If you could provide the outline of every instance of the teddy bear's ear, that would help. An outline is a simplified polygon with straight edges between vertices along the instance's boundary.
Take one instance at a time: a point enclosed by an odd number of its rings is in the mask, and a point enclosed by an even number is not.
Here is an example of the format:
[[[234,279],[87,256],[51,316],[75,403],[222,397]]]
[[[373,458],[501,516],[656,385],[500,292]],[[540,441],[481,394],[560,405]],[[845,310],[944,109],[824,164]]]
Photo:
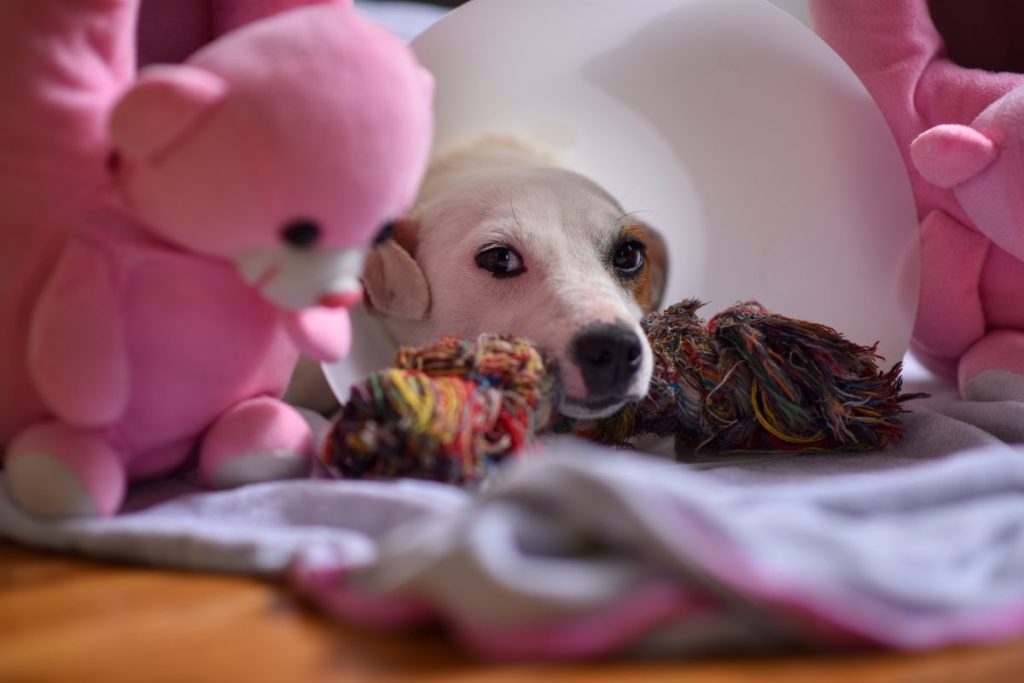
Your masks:
[[[187,65],[155,66],[143,70],[136,82],[117,103],[111,117],[110,130],[113,141],[119,152],[130,158],[140,159],[150,157],[164,150],[178,140],[223,100],[228,92],[228,84],[217,76],[201,69]]]
[[[999,149],[993,141],[982,133],[971,127],[957,124],[943,124],[932,128],[918,136],[911,145],[911,158],[916,168],[926,180],[940,187],[949,188],[956,186],[975,176],[994,162],[999,155]]]

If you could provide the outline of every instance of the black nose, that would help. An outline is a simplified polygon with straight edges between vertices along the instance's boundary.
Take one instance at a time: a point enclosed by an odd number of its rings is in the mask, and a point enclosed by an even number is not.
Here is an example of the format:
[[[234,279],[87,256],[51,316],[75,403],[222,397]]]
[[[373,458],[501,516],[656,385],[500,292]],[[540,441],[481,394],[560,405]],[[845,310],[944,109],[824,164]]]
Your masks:
[[[321,230],[317,223],[310,220],[302,219],[291,222],[281,230],[282,239],[291,247],[302,249],[312,247],[319,239]]]
[[[633,330],[622,324],[597,323],[586,327],[574,338],[571,344],[573,357],[579,367],[588,393],[595,397],[610,394],[624,395],[641,365],[643,349],[640,339]]]

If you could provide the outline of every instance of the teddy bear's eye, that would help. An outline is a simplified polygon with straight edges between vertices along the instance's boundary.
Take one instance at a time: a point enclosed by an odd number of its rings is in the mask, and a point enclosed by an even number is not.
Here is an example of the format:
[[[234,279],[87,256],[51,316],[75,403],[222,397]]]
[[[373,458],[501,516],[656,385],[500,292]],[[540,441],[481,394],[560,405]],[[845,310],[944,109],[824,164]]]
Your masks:
[[[282,238],[289,246],[299,249],[304,249],[312,247],[316,243],[320,236],[321,229],[314,221],[302,219],[294,221],[288,224],[282,231]]]

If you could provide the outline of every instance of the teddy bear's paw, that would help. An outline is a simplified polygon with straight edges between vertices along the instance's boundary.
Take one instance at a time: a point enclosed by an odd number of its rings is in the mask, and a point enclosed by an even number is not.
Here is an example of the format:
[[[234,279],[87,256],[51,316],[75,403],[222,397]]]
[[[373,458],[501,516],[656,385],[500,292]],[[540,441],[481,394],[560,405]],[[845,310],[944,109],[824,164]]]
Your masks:
[[[251,483],[308,477],[311,471],[311,459],[308,454],[284,450],[256,453],[224,459],[204,472],[204,482],[209,486],[215,488],[231,488]]]
[[[1020,403],[1024,406],[1024,375],[1007,370],[994,369],[985,371],[966,382],[963,388],[963,398],[968,401],[992,402],[1005,401],[1011,401]]]
[[[1002,329],[989,332],[964,353],[959,362],[958,375],[961,394],[966,401],[1011,401],[1024,402],[1024,331]]]
[[[25,511],[37,517],[50,518],[85,516],[110,516],[119,509],[125,493],[125,473],[115,451],[105,442],[94,434],[58,423],[44,423],[30,428],[14,439],[9,447],[5,462],[6,487],[13,501]]]
[[[267,397],[245,400],[230,410],[217,420],[204,439],[200,455],[200,469],[204,483],[212,488],[228,488],[251,483],[282,479],[308,477],[311,471],[313,448],[313,435],[305,419],[291,407],[281,401]]]

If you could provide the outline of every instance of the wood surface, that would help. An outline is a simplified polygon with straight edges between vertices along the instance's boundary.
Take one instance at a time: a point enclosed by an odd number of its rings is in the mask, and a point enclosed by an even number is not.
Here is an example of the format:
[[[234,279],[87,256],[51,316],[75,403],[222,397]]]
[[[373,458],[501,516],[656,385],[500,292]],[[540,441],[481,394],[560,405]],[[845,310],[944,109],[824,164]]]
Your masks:
[[[96,563],[34,552],[0,542],[0,683],[34,683],[46,681],[90,681],[258,683],[274,681],[297,683],[328,681],[500,683],[541,681],[616,683],[801,683],[892,682],[1019,683],[1024,680],[1024,641],[985,648],[960,649],[921,655],[868,654],[645,663],[616,662],[569,666],[541,665],[496,666],[468,659],[436,632],[400,636],[377,634],[339,626],[300,605],[281,586],[251,578],[194,574]]]

